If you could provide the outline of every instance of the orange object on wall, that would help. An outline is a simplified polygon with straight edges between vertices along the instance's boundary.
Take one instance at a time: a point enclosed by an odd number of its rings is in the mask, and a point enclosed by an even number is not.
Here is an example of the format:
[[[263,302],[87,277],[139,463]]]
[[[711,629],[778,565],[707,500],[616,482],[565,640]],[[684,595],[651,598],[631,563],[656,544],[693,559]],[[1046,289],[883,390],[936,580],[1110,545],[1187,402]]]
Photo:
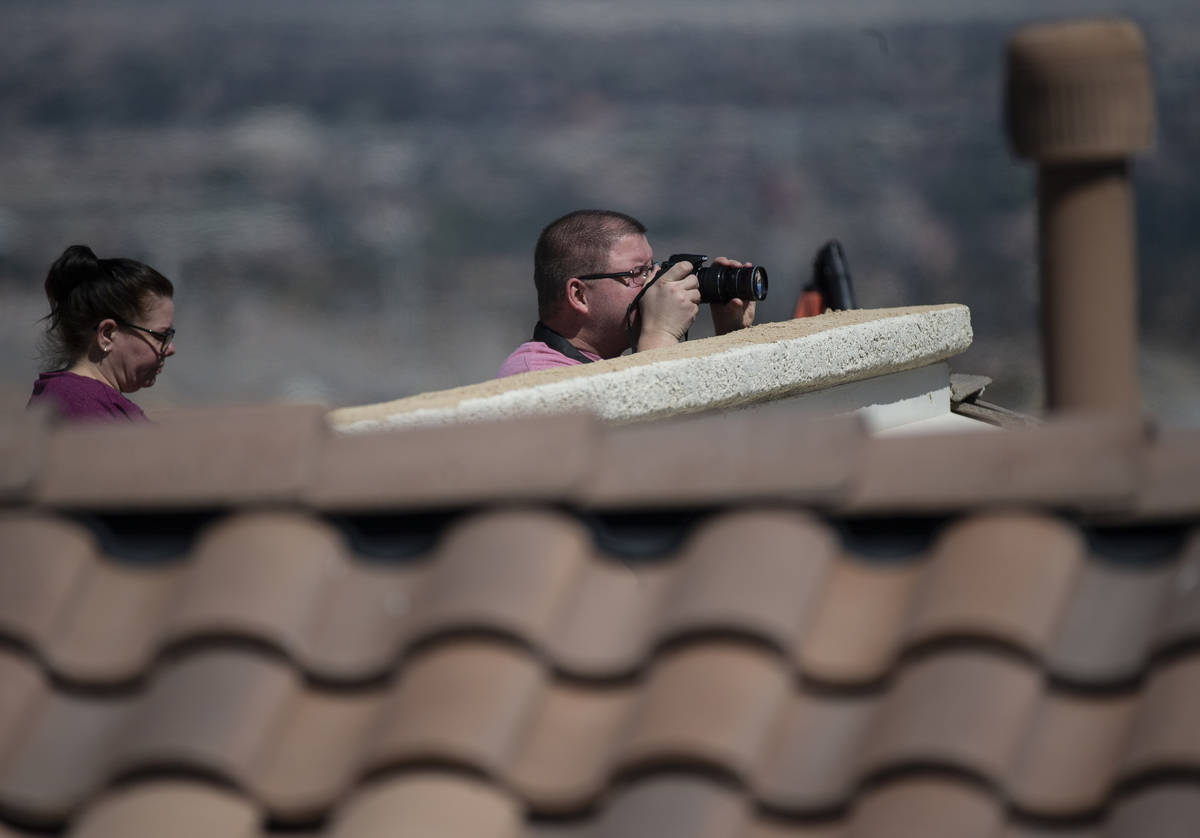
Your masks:
[[[823,313],[826,307],[825,302],[820,292],[812,289],[805,289],[797,302],[793,317],[796,318],[815,316]]]

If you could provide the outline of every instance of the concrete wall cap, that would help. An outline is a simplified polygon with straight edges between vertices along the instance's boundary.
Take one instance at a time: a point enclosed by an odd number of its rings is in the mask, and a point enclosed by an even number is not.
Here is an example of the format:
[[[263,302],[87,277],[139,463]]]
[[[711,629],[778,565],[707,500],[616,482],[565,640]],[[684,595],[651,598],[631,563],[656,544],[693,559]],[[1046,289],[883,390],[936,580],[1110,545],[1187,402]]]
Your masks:
[[[647,420],[760,403],[841,384],[936,363],[966,350],[973,339],[968,308],[960,304],[889,309],[848,311],[757,326],[742,331],[584,365],[546,370],[369,406],[339,409],[329,417],[335,429],[352,432],[582,411],[616,423]]]

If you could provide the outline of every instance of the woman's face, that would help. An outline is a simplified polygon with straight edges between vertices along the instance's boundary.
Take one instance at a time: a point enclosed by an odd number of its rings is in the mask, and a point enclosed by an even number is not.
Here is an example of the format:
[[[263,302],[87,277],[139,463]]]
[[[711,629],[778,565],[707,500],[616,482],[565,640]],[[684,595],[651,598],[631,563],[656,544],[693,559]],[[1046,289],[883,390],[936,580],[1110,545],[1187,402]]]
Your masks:
[[[152,386],[163,367],[165,359],[175,354],[173,337],[164,342],[150,331],[166,337],[173,328],[174,307],[172,298],[150,295],[145,306],[145,314],[132,324],[120,325],[113,333],[112,347],[107,359],[119,389],[123,393],[131,393],[143,388]]]

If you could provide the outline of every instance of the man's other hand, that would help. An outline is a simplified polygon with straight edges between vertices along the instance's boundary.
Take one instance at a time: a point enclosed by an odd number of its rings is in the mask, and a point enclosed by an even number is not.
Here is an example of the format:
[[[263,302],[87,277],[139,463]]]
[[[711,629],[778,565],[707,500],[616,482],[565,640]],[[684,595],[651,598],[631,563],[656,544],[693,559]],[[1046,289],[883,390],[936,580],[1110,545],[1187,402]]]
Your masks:
[[[753,325],[756,309],[756,302],[734,299],[724,304],[710,304],[715,335],[721,335]],[[723,257],[719,257],[713,260],[714,264],[735,268],[751,267],[753,263],[747,262],[741,262]]]

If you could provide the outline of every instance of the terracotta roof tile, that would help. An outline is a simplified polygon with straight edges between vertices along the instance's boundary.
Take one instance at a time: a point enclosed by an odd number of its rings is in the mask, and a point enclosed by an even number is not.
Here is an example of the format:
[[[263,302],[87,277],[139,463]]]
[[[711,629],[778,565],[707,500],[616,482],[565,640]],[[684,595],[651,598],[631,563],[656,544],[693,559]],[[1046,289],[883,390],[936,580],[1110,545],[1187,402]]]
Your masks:
[[[85,572],[91,569],[97,548],[95,540],[85,528],[54,517],[16,511],[0,513],[0,551],[3,583],[0,587],[0,629],[37,649],[49,646],[55,623],[77,590]]]
[[[797,651],[798,663],[806,673],[820,680],[836,684],[865,683],[883,677],[891,666],[903,640],[903,628],[910,601],[921,578],[921,565],[916,562],[872,562],[850,555],[842,558],[832,567],[827,587],[808,632]]]
[[[462,520],[447,531],[437,549],[434,562],[410,618],[410,631],[418,637],[444,630],[484,628],[506,632],[536,644],[549,633],[559,615],[566,592],[574,585],[592,551],[588,531],[572,516],[544,509],[512,509],[500,512],[479,514]]]
[[[582,491],[586,504],[600,508],[656,508],[743,502],[756,499],[832,503],[848,490],[864,435],[861,424],[852,416],[799,423],[788,414],[722,414],[647,425],[611,428],[603,435],[590,477]]]
[[[145,568],[92,559],[80,571],[74,593],[55,614],[55,628],[42,647],[49,666],[56,672],[70,673],[73,680],[94,683],[115,682],[136,678],[152,652],[157,633],[151,628],[161,625],[171,604],[170,595],[173,575],[151,572]]]
[[[533,720],[530,715],[544,691],[546,674],[535,659],[510,645],[482,640],[463,640],[430,649],[409,661],[368,744],[368,767],[375,768],[404,762],[451,761],[497,776],[508,766]]]
[[[883,699],[879,692],[860,695],[843,695],[793,691],[777,720],[757,765],[753,783],[756,792],[774,809],[787,812],[810,812],[835,811],[852,797],[863,772],[860,757],[866,746]]]
[[[124,434],[51,427],[35,490],[3,494],[0,532],[0,829],[15,834],[159,834],[170,810],[221,834],[343,836],[399,833],[567,838],[625,835],[802,838],[999,834],[1014,838],[1151,834],[1197,814],[1200,745],[1193,716],[1200,689],[1200,532],[1188,492],[1190,439],[1146,438],[1140,424],[1072,420],[1026,431],[958,438],[865,440],[854,426],[790,427],[772,416],[610,429],[566,416],[523,436],[518,424],[339,438],[303,409],[161,425],[109,494],[71,487],[92,441],[100,467],[131,449]],[[193,471],[180,451],[204,454],[243,432],[236,446]],[[440,451],[461,443],[476,456],[456,472]],[[771,457],[736,440],[741,431],[774,451]],[[620,477],[662,475],[623,492]],[[252,441],[276,432],[281,438],[254,455]],[[23,486],[17,464],[0,485]],[[539,434],[554,461],[537,461]]]
[[[792,823],[761,818],[749,826],[738,838],[840,838],[844,833],[841,823]]]
[[[1157,838],[1189,838],[1195,834],[1196,826],[1200,821],[1200,791],[1194,784],[1166,783],[1156,787],[1151,787],[1132,795],[1118,803],[1105,833],[1105,838],[1143,838],[1148,835]]]
[[[1200,693],[1200,656],[1190,654],[1154,670],[1138,705],[1132,729],[1124,752],[1123,773],[1127,776],[1168,769],[1184,769],[1194,771],[1200,768],[1200,727],[1195,720],[1196,698]]]
[[[1100,810],[1118,778],[1119,765],[1136,708],[1136,695],[1127,692],[1114,695],[1080,695],[1068,693],[1050,693],[1042,695],[1028,725],[1025,740],[1009,771],[1010,797],[1020,809],[1048,817],[1076,815]]]
[[[1168,838],[1191,838],[1200,812],[1200,791],[1187,784],[1169,783],[1131,794],[1119,801],[1106,825],[1014,822],[993,833],[999,818],[998,805],[979,790],[950,780],[918,779],[890,783],[864,795],[850,822],[789,822],[751,813],[744,800],[727,788],[701,778],[678,775],[656,776],[618,791],[594,821],[536,822],[521,829],[519,807],[511,797],[481,781],[449,773],[417,772],[389,777],[367,785],[340,809],[328,828],[319,833],[291,830],[286,834],[357,838],[403,834],[545,838],[607,838],[611,836],[737,836],[741,838],[841,838],[845,836],[942,835],[1000,835],[1004,838],[1139,838],[1150,835]],[[118,789],[98,799],[70,832],[71,838],[122,838],[129,835],[168,835],[186,838],[213,835],[253,838],[269,834],[258,828],[258,815],[249,801],[221,788],[184,781],[160,780]],[[26,837],[35,833],[0,825],[0,835]]]
[[[776,656],[727,643],[713,642],[681,649],[659,659],[650,674],[621,748],[621,763],[625,767],[681,760],[693,760],[748,777],[771,732],[773,721],[786,701],[788,686],[787,673]]]
[[[1160,649],[1194,640],[1200,636],[1200,527],[1193,527],[1186,537],[1171,570],[1171,577],[1162,602],[1162,608],[1155,635],[1155,647]]]
[[[881,835],[890,838],[926,838],[930,836],[955,836],[959,838],[988,838],[997,832],[1002,822],[1002,807],[995,798],[974,786],[953,780],[914,778],[887,784],[865,798],[852,814],[846,838],[874,838]]]
[[[594,460],[601,430],[596,421],[586,415],[568,415],[440,428],[417,429],[359,435],[335,434],[321,450],[315,472],[305,495],[310,502],[326,509],[427,508],[444,504],[465,505],[491,501],[509,502],[557,499],[576,490]]]
[[[947,652],[910,666],[888,694],[839,698],[788,690],[777,660],[736,644],[723,650],[705,644],[672,653],[659,661],[640,699],[632,689],[600,690],[566,686],[546,690],[532,661],[493,643],[467,650],[454,645],[415,664],[409,684],[388,700],[378,692],[344,695],[303,690],[267,659],[210,652],[170,667],[142,702],[57,698],[26,735],[9,730],[11,740],[37,752],[48,771],[64,769],[67,749],[46,761],[54,736],[86,731],[72,762],[78,795],[124,772],[170,764],[248,783],[279,818],[301,818],[331,805],[360,771],[368,748],[376,767],[434,760],[460,763],[514,783],[544,812],[576,808],[599,793],[617,769],[692,762],[746,777],[763,801],[776,810],[810,813],[842,805],[865,776],[907,765],[935,765],[964,770],[1010,785],[1016,804],[1041,817],[1092,812],[1117,779],[1101,760],[1090,775],[1066,769],[1088,767],[1087,755],[1128,754],[1124,778],[1197,764],[1199,748],[1185,736],[1196,662],[1170,667],[1157,674],[1130,738],[1126,737],[1132,696],[1035,695],[1033,672],[994,656]],[[210,690],[211,717],[245,716],[244,724],[222,727],[220,740],[176,693],[210,677],[220,683],[237,676],[237,691]],[[1,789],[10,805],[32,768],[17,745]],[[112,747],[113,759],[92,759],[86,742]],[[274,739],[269,731],[279,727],[303,734]],[[800,759],[824,754],[820,769]],[[55,804],[69,810],[75,801],[69,796]],[[119,730],[123,736],[116,746],[107,738]],[[44,811],[21,804],[22,813]]]
[[[729,787],[695,777],[668,775],[648,779],[621,790],[599,816],[591,830],[587,832],[588,838],[718,838],[738,834],[750,821],[748,801]]]
[[[1188,534],[1170,561],[1119,563],[1087,557],[1080,531],[1064,519],[1014,512],[964,517],[942,528],[927,551],[907,560],[877,561],[839,547],[835,532],[816,519],[793,511],[766,510],[711,516],[674,552],[652,563],[622,564],[597,552],[580,520],[559,510],[511,509],[465,516],[446,531],[433,550],[413,561],[367,561],[358,556],[335,524],[303,512],[259,512],[226,516],[202,531],[185,558],[166,564],[122,564],[98,552],[94,538],[79,524],[42,515],[9,514],[0,519],[0,542],[12,556],[0,599],[12,598],[0,612],[0,630],[36,648],[55,673],[80,684],[114,684],[134,678],[153,657],[180,643],[235,635],[268,645],[294,658],[307,674],[332,681],[355,682],[381,677],[407,647],[464,629],[502,633],[541,651],[555,667],[582,677],[619,677],[639,669],[650,650],[671,640],[726,631],[766,643],[793,657],[805,675],[831,684],[866,684],[887,675],[904,649],[966,637],[1011,645],[1047,662],[1055,675],[1080,684],[1110,684],[1138,675],[1147,655],[1195,638],[1200,530]]]
[[[32,833],[9,826],[3,823],[0,823],[0,838],[26,838]]]
[[[825,587],[825,580],[840,548],[834,533],[818,520],[792,511],[763,510],[730,513],[712,518],[696,530],[683,550],[683,558],[676,570],[676,578],[659,623],[659,638],[716,630],[744,632],[772,641],[783,652],[791,651],[801,639]]]
[[[15,733],[26,729],[30,721],[39,715],[39,702],[46,694],[41,672],[27,656],[0,647],[0,758],[4,755],[9,747],[15,747]]]
[[[328,589],[329,584],[346,566],[350,554],[337,528],[308,515],[285,512],[252,512],[224,517],[201,534],[190,561],[180,569],[177,590],[164,633],[173,640],[198,635],[247,635],[303,657],[312,619]]]
[[[485,782],[456,775],[431,772],[418,772],[383,779],[366,786],[339,810],[326,834],[331,838],[393,838],[397,836],[438,836],[442,838],[520,838],[522,815],[520,804],[504,792]]]
[[[14,417],[0,417],[0,463],[5,464],[0,470],[0,501],[20,499],[29,495],[35,479],[42,468],[47,434],[46,416],[44,412],[33,410]]]
[[[969,773],[1003,790],[1022,811],[1039,818],[1076,817],[1099,811],[1118,783],[1200,764],[1200,744],[1191,741],[1197,662],[1190,658],[1156,671],[1144,700],[1132,693],[1091,695],[1043,691],[1034,669],[996,654],[946,650],[907,665],[891,689],[855,695],[812,693],[789,680],[781,658],[740,643],[696,643],[660,657],[643,687],[553,684],[528,653],[490,641],[456,641],[420,654],[390,694],[375,688],[347,693],[303,687],[283,664],[252,652],[197,651],[164,665],[144,697],[59,695],[11,656],[0,665],[25,674],[26,694],[45,693],[36,719],[27,722],[28,695],[0,706],[5,715],[0,804],[28,822],[55,822],[79,808],[103,786],[124,774],[143,775],[155,767],[204,773],[245,788],[279,820],[301,822],[337,806],[365,771],[438,762],[481,772],[544,814],[585,811],[623,771],[689,765],[726,774],[773,811],[805,816],[839,811],[858,794],[863,780],[927,766]]]
[[[57,692],[43,681],[32,697],[30,708],[1,735],[3,763],[0,767],[0,809],[32,824],[55,824],[66,818],[90,796],[99,790],[114,750],[121,744],[122,728],[127,719],[129,703],[113,697],[80,697]]]
[[[1009,822],[1000,834],[1000,838],[1101,838],[1108,835],[1101,826],[1093,824],[1084,825],[1055,823],[1049,824],[1045,823]]]
[[[164,780],[141,784],[111,792],[101,797],[87,810],[71,833],[71,838],[128,838],[132,836],[170,836],[174,838],[260,838],[259,815],[250,801],[233,792],[215,787],[192,782]]]
[[[1065,603],[1054,643],[1050,646],[1048,658],[1052,669],[1064,678],[1083,683],[1098,683],[1119,681],[1137,675],[1151,650],[1154,628],[1163,615],[1169,588],[1176,571],[1173,566],[1122,565],[1104,561],[1093,560],[1086,563],[1081,570],[1074,595]]]
[[[295,672],[283,661],[232,649],[212,648],[185,655],[160,667],[147,690],[132,701],[123,702],[126,718],[105,774],[110,776],[155,766],[187,766],[254,789],[262,755],[277,742],[277,727],[293,703],[300,687]]]
[[[314,675],[335,682],[350,682],[379,677],[389,672],[401,653],[406,622],[418,602],[425,573],[416,566],[402,566],[360,561],[354,561],[332,567],[323,584],[323,594],[305,623],[303,656]]]
[[[1137,511],[1141,517],[1171,519],[1184,517],[1193,518],[1200,512],[1200,482],[1195,478],[1200,471],[1200,429],[1178,429],[1163,429],[1153,436],[1148,447]]]
[[[250,777],[245,780],[277,819],[292,822],[303,822],[319,818],[337,801],[342,799],[358,779],[387,698],[382,691],[332,691],[297,689],[290,694],[274,727],[266,732],[270,738],[256,756]]]
[[[967,770],[993,781],[1003,778],[1038,698],[1039,673],[1025,663],[1004,657],[965,650],[951,650],[913,662],[903,668],[880,710],[863,750],[861,763],[866,770],[878,771],[906,764],[937,764]]]
[[[531,838],[616,838],[622,836],[681,838],[685,836],[736,836],[740,838],[830,838],[896,836],[995,836],[1002,820],[1002,806],[985,791],[955,780],[916,778],[890,782],[864,794],[861,802],[847,818],[834,821],[789,822],[754,811],[740,795],[724,785],[702,778],[668,774],[649,779],[618,791],[598,817],[585,825],[567,824],[536,825],[526,834]],[[1056,834],[1084,837],[1056,826]],[[1034,833],[1013,832],[1011,838],[1020,835],[1031,838]]]
[[[1126,418],[1086,416],[1059,420],[1039,426],[996,433],[977,433],[872,438],[860,454],[860,472],[846,510],[855,513],[935,513],[983,503],[994,504],[1034,505],[1096,513],[1130,509],[1140,489],[1146,429],[1140,422]]]
[[[581,677],[592,678],[612,678],[627,674],[642,667],[676,578],[676,566],[666,563],[623,564],[614,560],[596,560],[584,564],[574,586],[563,600],[553,629],[545,639],[545,648],[550,657],[562,667]]]
[[[607,785],[617,759],[617,750],[622,743],[638,697],[635,690],[626,686],[602,688],[569,684],[554,684],[533,708],[536,720],[528,729],[528,736],[514,756],[511,772],[512,786],[541,812],[552,814],[576,812],[585,808]]]
[[[1169,430],[1151,434],[1136,420],[1088,417],[1066,418],[1003,433],[867,438],[855,418],[798,421],[787,413],[727,414],[624,427],[605,427],[584,416],[562,416],[357,435],[331,432],[316,405],[180,411],[151,428],[63,425],[48,427],[29,416],[0,423],[0,441],[16,451],[0,474],[0,498],[33,496],[48,504],[103,510],[147,503],[157,508],[223,506],[237,503],[300,501],[327,510],[425,509],[512,500],[555,501],[567,498],[596,509],[682,507],[763,500],[811,503],[858,513],[944,511],[995,503],[1033,503],[1089,512],[1119,512],[1149,518],[1176,518],[1200,511],[1191,476],[1200,461],[1200,440],[1194,432]],[[99,468],[111,476],[103,485],[85,479]]]
[[[233,503],[289,500],[297,497],[310,478],[315,457],[328,433],[323,407],[316,405],[181,411],[166,422],[149,426],[106,424],[65,424],[57,427],[46,443],[45,463],[36,483],[35,496],[40,502],[66,507],[113,510],[147,503],[159,509],[175,506],[226,506]],[[105,474],[105,480],[94,480],[96,474]]]
[[[1000,513],[969,517],[947,528],[938,539],[914,599],[905,636],[910,643],[956,635],[986,636],[1004,640],[1038,654],[1044,651],[1052,638],[1061,611],[1071,595],[1075,579],[1085,560],[1085,545],[1077,530],[1064,521],[1040,514]]]

